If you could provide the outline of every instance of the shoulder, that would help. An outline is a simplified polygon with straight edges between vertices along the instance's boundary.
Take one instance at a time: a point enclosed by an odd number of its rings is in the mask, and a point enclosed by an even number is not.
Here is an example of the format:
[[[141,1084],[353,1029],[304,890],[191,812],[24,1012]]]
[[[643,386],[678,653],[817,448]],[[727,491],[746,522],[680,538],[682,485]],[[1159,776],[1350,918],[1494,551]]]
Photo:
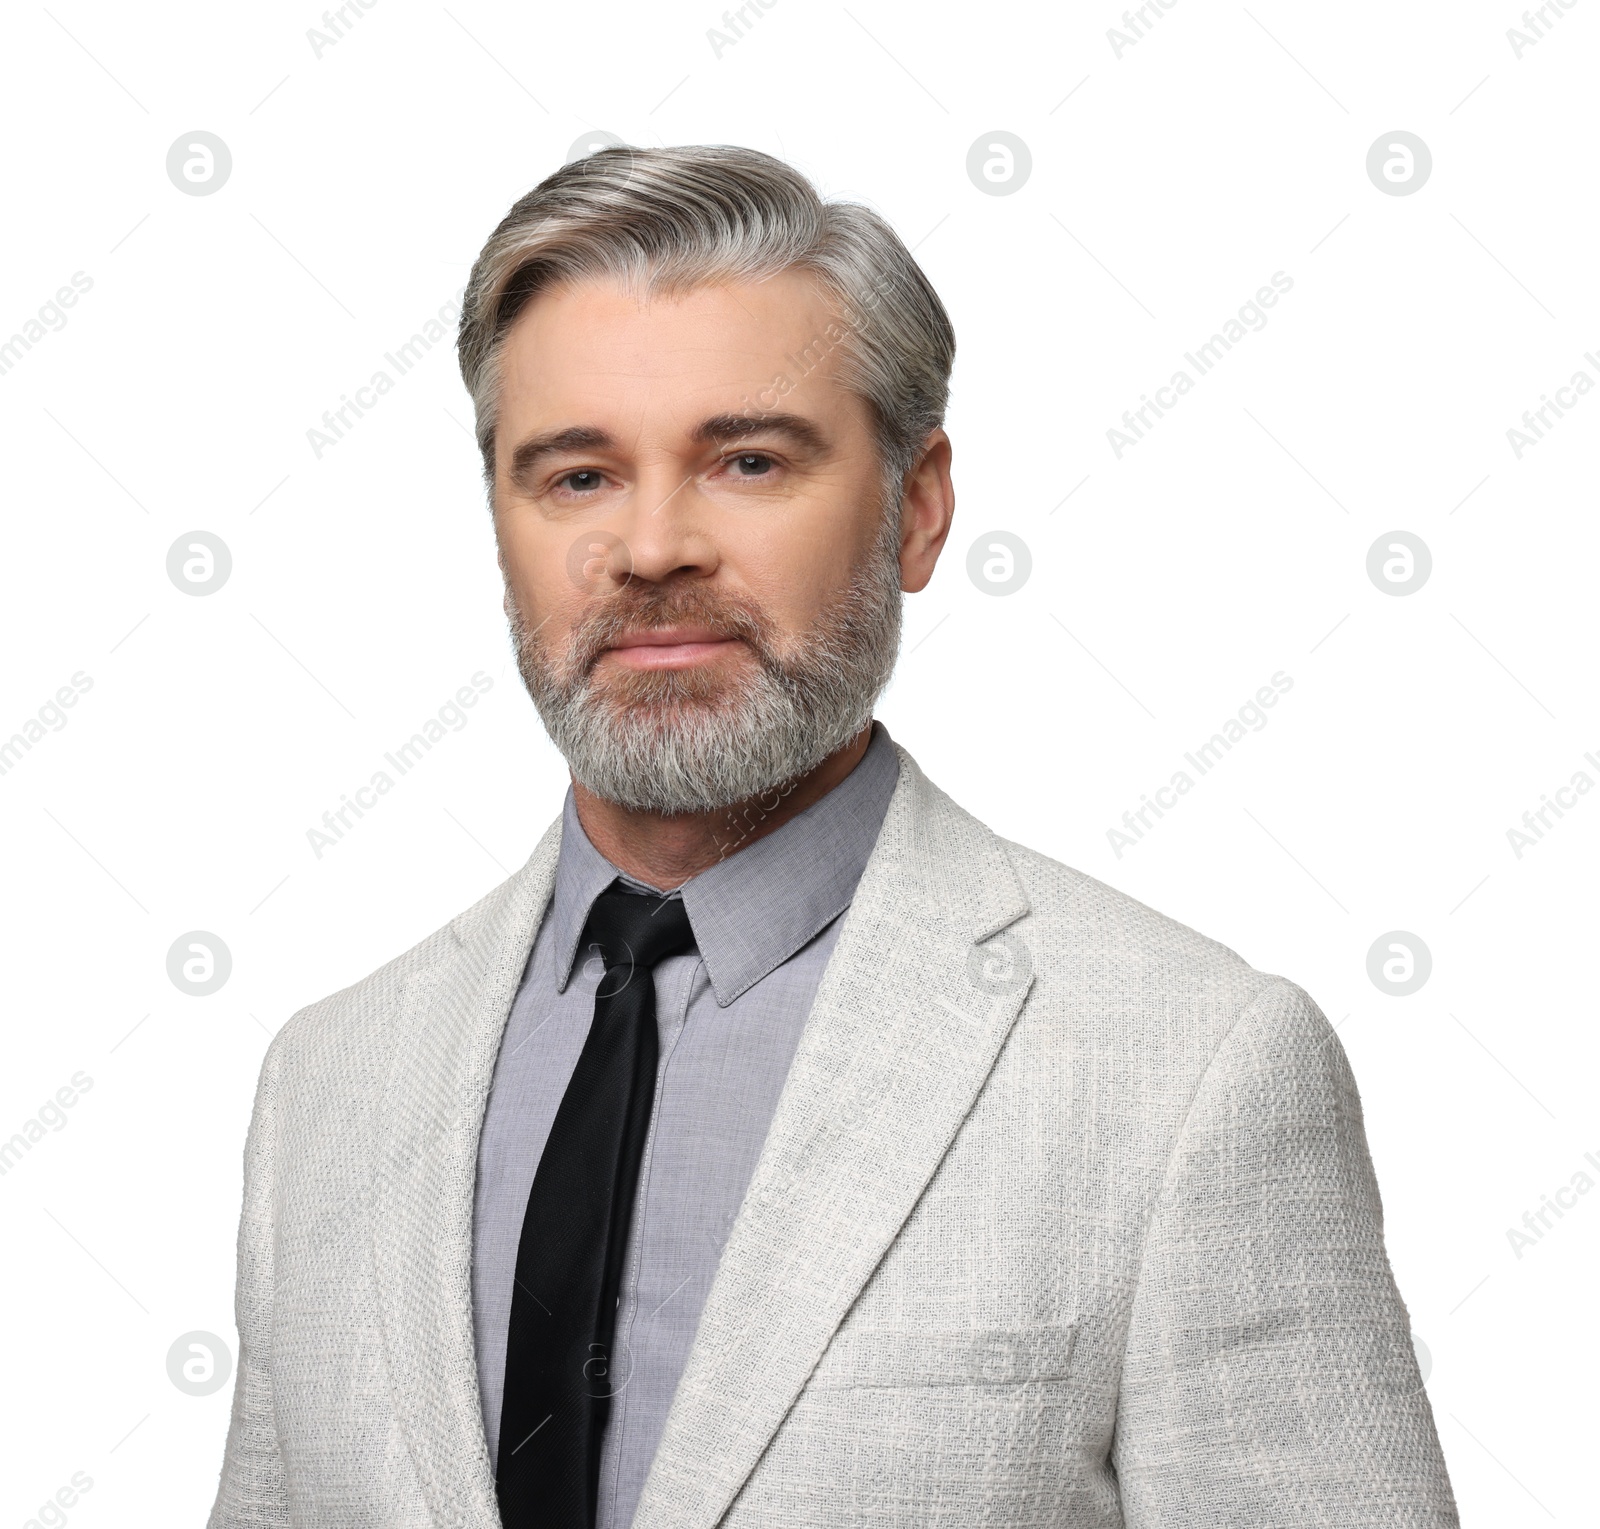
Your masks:
[[[355,1081],[352,1075],[367,1072],[388,1052],[391,1032],[401,1013],[411,982],[449,959],[461,946],[456,926],[465,913],[439,927],[417,943],[357,981],[297,1010],[280,1028],[269,1047],[263,1072],[286,1078],[311,1075]]]
[[[523,867],[418,942],[357,981],[299,1010],[282,1026],[269,1049],[268,1065],[284,1073],[332,1073],[347,1077],[385,1063],[415,983],[446,978],[530,896],[537,899],[559,849],[559,820],[549,831]]]
[[[1309,1010],[1311,1029],[1327,1026],[1305,993],[1282,977],[1257,969],[1230,947],[1071,866],[999,835],[936,786],[902,747],[902,809],[885,820],[885,837],[894,834],[925,900],[983,943],[992,937],[1018,943],[1034,983],[1026,1007],[1032,1026],[1054,1032],[1060,1041],[1106,1056],[1129,1050],[1185,1076],[1208,1059],[1234,1024],[1260,1002],[1273,1009],[1275,992],[1293,1000],[1285,1008]]]
[[[1234,950],[1095,878],[1018,844],[999,840],[1026,893],[1030,910],[1005,933],[1025,944],[1034,979],[1023,1018],[1030,1045],[1063,1058],[1069,1072],[1082,1073],[1084,1086],[1116,1094],[1148,1121],[1153,1140],[1172,1140],[1202,1089],[1239,1103],[1242,1116],[1251,1089],[1280,1091],[1340,1099],[1348,1113],[1359,1115],[1358,1094],[1336,1033],[1307,991],[1284,976],[1257,969]]]
[[[1029,911],[1011,929],[1026,944],[1039,983],[1037,1017],[1070,1028],[1082,1038],[1113,1047],[1133,1045],[1149,1060],[1164,1059],[1188,1077],[1209,1064],[1232,1034],[1236,1042],[1248,1032],[1299,1049],[1315,1048],[1330,1039],[1331,1028],[1311,997],[1291,979],[1258,969],[1227,945],[1081,871],[1015,842],[998,839],[1028,900]]]
[[[1094,963],[1108,975],[1113,967],[1121,982],[1158,982],[1165,986],[1250,996],[1272,977],[1260,972],[1228,946],[1085,873],[1017,843],[1001,839],[1001,844],[1023,887],[1031,909],[1026,922],[1056,961]]]
[[[900,852],[933,905],[944,910],[953,924],[974,931],[980,941],[1001,929],[1027,947],[1035,973],[1054,989],[1080,992],[1101,1007],[1135,1002],[1213,1005],[1236,1010],[1276,978],[1256,970],[1233,949],[1079,870],[996,833],[932,782],[902,747],[901,813],[890,812],[883,834],[901,839]]]

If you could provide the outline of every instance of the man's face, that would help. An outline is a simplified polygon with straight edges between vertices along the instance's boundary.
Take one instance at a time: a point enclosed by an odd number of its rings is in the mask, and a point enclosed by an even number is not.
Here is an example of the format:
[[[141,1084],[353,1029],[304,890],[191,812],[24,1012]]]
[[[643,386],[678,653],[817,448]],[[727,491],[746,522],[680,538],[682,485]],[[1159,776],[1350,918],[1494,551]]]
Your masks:
[[[841,330],[811,276],[793,270],[759,283],[717,284],[643,302],[600,280],[545,291],[520,314],[503,351],[493,499],[498,541],[521,668],[548,727],[585,785],[626,804],[669,811],[704,810],[765,790],[821,761],[804,756],[839,747],[863,725],[892,664],[898,636],[901,545],[898,524],[884,517],[879,454],[869,406],[840,384]],[[742,775],[711,755],[737,755],[756,733],[769,745]]]

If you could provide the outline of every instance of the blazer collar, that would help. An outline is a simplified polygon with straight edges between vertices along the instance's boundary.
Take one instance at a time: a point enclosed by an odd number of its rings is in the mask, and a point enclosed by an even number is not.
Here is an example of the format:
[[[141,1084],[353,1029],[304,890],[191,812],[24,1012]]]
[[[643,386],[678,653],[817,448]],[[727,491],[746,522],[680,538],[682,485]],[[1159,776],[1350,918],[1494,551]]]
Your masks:
[[[499,1529],[500,1522],[483,1426],[475,1356],[471,1298],[472,1219],[478,1143],[501,1034],[552,889],[560,841],[560,820],[548,829],[524,868],[449,925],[455,942],[432,964],[413,972],[401,993],[392,1063],[377,1117],[372,1212],[373,1251],[378,1311],[398,1421],[410,1447],[433,1524],[451,1529]]]
[[[725,1248],[634,1524],[636,1529],[712,1529],[742,1487],[840,1322],[937,1168],[997,1057],[1032,980],[1025,950],[1015,940],[979,949],[1029,910],[1026,897],[1001,841],[929,782],[899,746],[900,777],[809,1017],[749,1189]],[[451,923],[455,947],[410,975],[401,990],[392,1063],[377,1117],[371,1223],[378,1312],[396,1407],[434,1523],[452,1529],[498,1529],[499,1520],[482,1422],[471,1309],[472,1220],[478,1143],[500,1038],[554,884],[562,827],[559,817],[518,873]]]
[[[1026,895],[1001,841],[931,784],[902,749],[900,781],[808,1019],[752,1181],[727,1243],[635,1517],[633,1529],[712,1529],[736,1497],[861,1289],[890,1246],[944,1156],[990,1071],[1032,983],[1027,947],[1016,936],[979,948],[1028,911]]]

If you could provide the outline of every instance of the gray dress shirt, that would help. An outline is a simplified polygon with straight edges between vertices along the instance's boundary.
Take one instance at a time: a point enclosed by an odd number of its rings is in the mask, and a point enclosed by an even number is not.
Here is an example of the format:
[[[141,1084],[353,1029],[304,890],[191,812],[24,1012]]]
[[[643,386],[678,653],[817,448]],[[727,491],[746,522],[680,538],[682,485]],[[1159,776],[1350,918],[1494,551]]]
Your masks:
[[[768,836],[739,849],[680,888],[698,950],[660,963],[654,972],[660,1045],[657,1088],[623,1272],[612,1374],[617,1386],[602,1451],[597,1529],[627,1529],[633,1517],[725,1243],[761,1150],[805,1020],[899,777],[899,760],[882,725],[874,724],[872,740],[858,767],[825,797]],[[552,901],[541,924],[503,1036],[480,1142],[476,1183],[472,1281],[478,1370],[490,1460],[497,1461],[507,1335],[517,1253],[528,1195],[556,1112],[589,1031],[601,965],[576,950],[593,902],[621,873],[595,849],[583,831],[569,790]],[[658,891],[621,877],[635,891]]]

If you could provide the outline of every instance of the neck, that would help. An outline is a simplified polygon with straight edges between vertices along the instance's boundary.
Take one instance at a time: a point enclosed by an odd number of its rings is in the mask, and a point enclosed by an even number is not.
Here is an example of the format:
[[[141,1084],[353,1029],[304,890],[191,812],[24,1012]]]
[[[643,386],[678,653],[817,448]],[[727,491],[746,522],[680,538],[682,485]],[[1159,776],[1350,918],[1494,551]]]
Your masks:
[[[594,847],[622,872],[645,884],[664,890],[673,889],[772,832],[814,804],[846,778],[864,756],[870,741],[871,725],[797,781],[763,795],[710,812],[666,815],[627,808],[599,797],[574,780],[573,789],[579,821]]]

